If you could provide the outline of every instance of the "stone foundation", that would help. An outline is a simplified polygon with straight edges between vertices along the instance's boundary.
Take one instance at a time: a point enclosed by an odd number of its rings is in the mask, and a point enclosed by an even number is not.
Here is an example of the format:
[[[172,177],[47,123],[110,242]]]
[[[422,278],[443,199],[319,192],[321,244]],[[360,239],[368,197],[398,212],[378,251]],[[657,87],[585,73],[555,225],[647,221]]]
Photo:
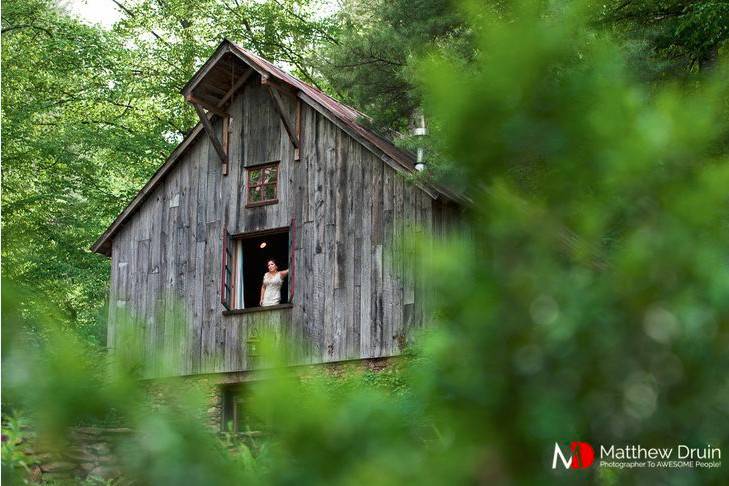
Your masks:
[[[70,431],[67,445],[60,450],[56,447],[45,446],[37,441],[35,433],[27,427],[24,430],[23,439],[15,445],[23,452],[29,471],[30,480],[36,482],[58,481],[79,478],[97,477],[103,479],[112,479],[120,477],[120,469],[113,453],[114,445],[131,434],[131,429],[121,428],[77,427]]]

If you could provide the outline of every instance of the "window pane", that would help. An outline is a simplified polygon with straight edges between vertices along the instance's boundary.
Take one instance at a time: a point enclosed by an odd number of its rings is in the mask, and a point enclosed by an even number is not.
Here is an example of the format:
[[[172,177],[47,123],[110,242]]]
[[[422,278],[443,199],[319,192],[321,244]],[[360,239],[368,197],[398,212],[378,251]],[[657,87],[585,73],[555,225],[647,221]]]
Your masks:
[[[263,178],[262,183],[271,183],[276,181],[277,171],[276,172],[276,167],[269,167],[264,170],[264,174]]]
[[[274,184],[270,184],[263,187],[265,187],[265,199],[267,200],[271,200],[276,198],[276,185]]]
[[[260,203],[268,201],[276,200],[278,173],[278,165],[272,165],[253,169],[248,169],[247,178],[248,197],[247,199],[248,203]]]
[[[249,193],[249,199],[248,197],[249,202],[257,202],[261,201],[262,197],[261,187],[259,186],[255,186],[257,187],[251,187]]]

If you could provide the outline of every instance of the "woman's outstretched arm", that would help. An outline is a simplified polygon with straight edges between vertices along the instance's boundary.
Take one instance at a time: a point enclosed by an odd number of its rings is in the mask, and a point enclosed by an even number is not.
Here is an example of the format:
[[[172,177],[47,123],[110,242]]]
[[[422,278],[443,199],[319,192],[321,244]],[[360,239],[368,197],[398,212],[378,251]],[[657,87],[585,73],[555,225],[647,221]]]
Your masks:
[[[280,276],[283,278],[287,277],[289,270],[288,269],[279,271]]]

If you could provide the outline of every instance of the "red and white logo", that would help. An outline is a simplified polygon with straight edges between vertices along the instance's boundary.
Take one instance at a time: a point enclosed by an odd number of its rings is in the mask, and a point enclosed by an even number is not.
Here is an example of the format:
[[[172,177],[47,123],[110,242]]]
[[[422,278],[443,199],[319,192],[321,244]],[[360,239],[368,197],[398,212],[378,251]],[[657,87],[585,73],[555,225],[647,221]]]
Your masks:
[[[587,468],[594,462],[595,454],[593,449],[588,443],[582,442],[571,442],[570,449],[566,455],[562,451],[558,444],[555,442],[555,446],[552,465],[552,469],[556,469],[558,458],[561,462],[565,469],[574,469]]]

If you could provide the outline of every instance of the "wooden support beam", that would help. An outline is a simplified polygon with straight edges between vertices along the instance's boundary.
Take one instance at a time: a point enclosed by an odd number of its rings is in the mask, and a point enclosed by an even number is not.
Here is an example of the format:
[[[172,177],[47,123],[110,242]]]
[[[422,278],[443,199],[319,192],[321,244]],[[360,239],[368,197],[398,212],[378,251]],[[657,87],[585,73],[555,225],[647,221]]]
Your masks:
[[[225,165],[224,170],[227,174],[228,157],[225,148],[218,139],[210,120],[201,105],[193,102],[193,105],[200,119],[204,129],[208,136],[222,163]]]
[[[287,113],[285,104],[283,102],[277,89],[269,83],[263,83],[263,77],[261,82],[266,85],[270,94],[274,100],[275,104],[290,140],[296,150],[298,150],[300,146],[299,139],[297,135],[296,128],[289,118]]]
[[[198,105],[206,109],[211,112],[216,114],[222,117],[226,117],[230,115],[225,110],[210,101],[200,98],[191,94],[185,96],[186,100],[196,106]]]
[[[198,93],[201,89],[209,91],[213,96],[222,96],[226,94],[226,90],[225,90],[214,85],[213,83],[207,82],[207,83],[199,85],[197,88]]]
[[[193,105],[200,119],[202,125],[223,165],[222,170],[223,175],[228,175],[229,165],[228,150],[230,138],[230,114],[222,107],[249,78],[254,70],[249,70],[237,79],[233,86],[227,91],[221,100],[211,100],[189,93],[185,95],[185,99]],[[205,108],[209,112],[220,116],[222,120],[222,143],[216,135],[208,114],[204,112]]]
[[[279,92],[284,93],[293,97],[296,97],[298,91],[292,87],[288,85],[282,84],[275,80],[273,80],[267,75],[261,75],[261,85],[271,87],[277,89]]]
[[[295,119],[296,127],[296,137],[299,142],[299,145],[301,145],[301,135],[302,131],[301,127],[302,105],[301,101],[297,96],[296,101],[296,121]],[[301,150],[301,146],[295,148],[294,160],[299,161],[301,156],[300,152]]]
[[[235,93],[249,78],[252,75],[253,71],[251,68],[246,73],[239,77],[238,79],[228,92],[225,94],[218,104],[219,107],[223,106]]]
[[[222,143],[224,150],[226,154],[226,161],[223,166],[222,171],[223,176],[228,175],[228,171],[229,165],[227,156],[229,152],[229,139],[230,123],[231,117],[222,117]]]

